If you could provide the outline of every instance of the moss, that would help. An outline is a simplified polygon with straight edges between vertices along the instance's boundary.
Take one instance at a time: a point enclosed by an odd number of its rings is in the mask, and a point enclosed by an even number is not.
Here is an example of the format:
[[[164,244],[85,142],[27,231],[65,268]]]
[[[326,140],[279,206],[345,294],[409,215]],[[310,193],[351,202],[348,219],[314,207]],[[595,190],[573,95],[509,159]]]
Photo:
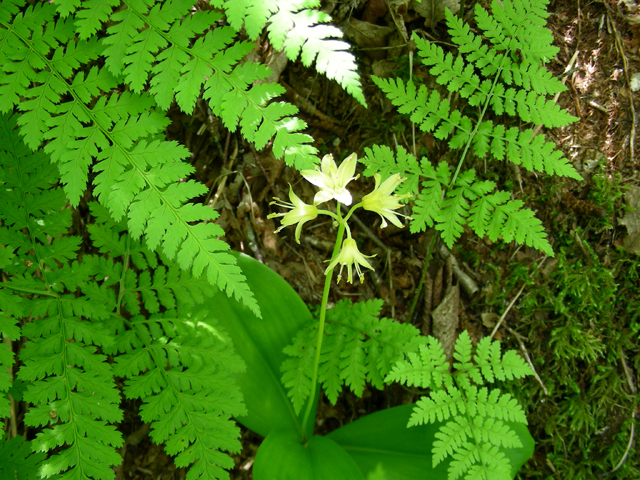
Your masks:
[[[640,346],[638,342],[640,307],[639,284],[640,262],[623,252],[608,252],[610,265],[606,265],[582,239],[579,246],[575,236],[563,235],[558,243],[555,269],[530,269],[529,274],[535,282],[518,306],[517,332],[528,339],[527,347],[538,373],[549,392],[547,396],[538,382],[530,377],[513,394],[528,407],[531,432],[538,442],[534,458],[521,472],[521,478],[557,478],[577,480],[592,479],[612,471],[623,457],[628,445],[633,412],[638,410],[638,395],[633,393],[628,380],[640,367]],[[629,451],[626,462],[615,472],[615,479],[640,479],[637,446]],[[515,284],[512,279],[522,279],[522,269],[513,268],[504,281],[504,285]]]

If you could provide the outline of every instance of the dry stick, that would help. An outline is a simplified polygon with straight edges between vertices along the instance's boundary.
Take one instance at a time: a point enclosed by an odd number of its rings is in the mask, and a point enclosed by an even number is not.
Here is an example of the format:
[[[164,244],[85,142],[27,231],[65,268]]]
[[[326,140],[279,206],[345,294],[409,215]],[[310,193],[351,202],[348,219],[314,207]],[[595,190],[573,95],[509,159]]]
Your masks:
[[[218,199],[226,187],[227,177],[236,172],[232,171],[238,152],[238,144],[237,140],[234,144],[234,150],[229,158],[230,162],[227,168],[230,172],[226,173],[221,173],[212,185],[206,198],[203,204],[208,205],[214,210]],[[217,181],[220,181],[216,192],[210,206],[209,203],[213,193],[213,189]],[[225,144],[225,157],[223,163],[224,168],[227,158],[228,141]],[[227,139],[229,139],[230,132]]]
[[[490,336],[490,339],[492,339],[508,313],[522,293],[526,285],[527,284],[523,284],[516,296],[513,299],[501,316],[499,320],[494,327],[494,328]]]
[[[533,372],[534,376],[538,382],[541,386],[546,396],[549,396],[549,393],[546,387],[537,373],[522,339],[520,334],[519,334],[510,327],[506,326],[505,328],[511,333],[512,333],[518,342],[523,353],[529,365]]]
[[[632,421],[630,427],[630,435],[628,444],[626,449],[622,457],[618,463],[611,471],[601,475],[599,478],[604,478],[609,476],[616,472],[626,461],[628,457],[631,447],[632,447],[635,435],[635,420],[636,416],[635,411],[632,417]]]
[[[630,434],[628,444],[622,457],[618,463],[610,472],[600,475],[600,478],[604,478],[609,476],[616,472],[626,462],[635,437],[635,421],[637,414],[635,410],[632,415],[632,421],[630,427]],[[633,373],[627,364],[624,356],[624,352],[620,348],[619,352],[623,367],[630,390],[633,395],[637,395],[637,389],[633,380]]]
[[[615,42],[623,61],[623,68],[628,89],[631,85],[628,69],[628,62],[617,27],[613,19],[613,13],[607,1],[605,0],[604,3],[609,14],[608,18],[609,18],[615,37]],[[634,104],[634,98],[633,93],[629,90],[630,109],[632,116],[632,122],[630,134],[630,160],[634,161],[634,148],[636,133],[636,116]]]
[[[497,330],[509,311],[512,307],[523,291],[526,285],[527,284],[523,285],[518,293],[509,305],[498,321],[493,330],[489,338],[493,338]],[[548,257],[546,253],[538,265],[537,264],[536,270],[538,270]]]
[[[623,367],[626,377],[628,383],[632,394],[635,395],[637,394],[637,389],[633,379],[633,373],[627,364],[624,354],[621,348],[619,352]]]
[[[315,116],[324,121],[333,124],[342,125],[342,122],[327,115],[322,112],[308,100],[295,91],[292,87],[281,80],[280,83],[285,88],[287,96],[295,105],[308,114]]]
[[[430,262],[433,249],[438,237],[438,232],[434,231],[428,247],[427,254],[424,261],[420,279],[418,285],[416,289],[417,294],[415,294],[411,305],[409,311],[408,316],[409,322],[412,318],[419,299],[421,295],[421,290],[424,286],[425,281],[427,274],[427,270]]]

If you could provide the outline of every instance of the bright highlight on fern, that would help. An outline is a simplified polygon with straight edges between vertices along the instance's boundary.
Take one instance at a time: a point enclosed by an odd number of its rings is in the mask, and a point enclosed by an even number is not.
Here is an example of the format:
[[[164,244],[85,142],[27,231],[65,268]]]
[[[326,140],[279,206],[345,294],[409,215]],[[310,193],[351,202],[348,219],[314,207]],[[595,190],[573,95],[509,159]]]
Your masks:
[[[308,67],[314,63],[318,72],[337,82],[362,105],[367,106],[362,90],[354,55],[349,52],[349,44],[336,39],[344,37],[341,30],[329,24],[331,20],[330,16],[317,10],[321,5],[320,0],[263,0],[259,2],[248,0],[210,0],[211,5],[225,8],[229,22],[237,30],[244,26],[251,40],[255,40],[266,25],[269,39],[276,50],[284,50],[289,60],[295,61],[300,55],[303,64]]]
[[[521,442],[509,423],[527,424],[526,416],[517,401],[507,393],[485,387],[485,383],[518,379],[532,374],[531,370],[515,351],[509,351],[501,356],[499,343],[487,337],[479,342],[474,351],[469,335],[465,330],[458,338],[455,345],[453,371],[449,372],[449,366],[441,344],[432,337],[427,337],[427,344],[419,346],[419,353],[408,353],[406,360],[399,361],[386,378],[385,382],[400,382],[407,385],[430,390],[429,395],[421,398],[416,404],[408,426],[439,422],[441,426],[432,450],[434,467],[448,457],[452,458],[448,470],[450,480],[460,478],[484,480],[511,479],[512,475],[509,459],[498,448],[522,448]]]
[[[438,83],[466,100],[470,109],[455,108],[437,89],[429,92],[425,86],[396,79],[373,78],[375,82],[402,114],[407,114],[423,131],[432,132],[436,139],[447,142],[450,149],[463,151],[454,170],[445,161],[435,165],[425,158],[419,161],[400,146],[395,156],[387,146],[377,146],[367,149],[363,162],[368,166],[364,175],[400,173],[408,178],[402,191],[415,195],[411,233],[417,233],[433,227],[440,232],[444,242],[450,247],[459,239],[466,224],[481,237],[486,235],[493,241],[501,239],[528,245],[552,256],[553,252],[541,222],[521,201],[512,199],[510,192],[497,190],[494,182],[480,180],[473,169],[461,170],[468,153],[472,152],[479,158],[490,157],[498,161],[507,160],[528,170],[577,179],[582,179],[573,167],[544,135],[533,135],[533,129],[510,127],[486,118],[490,109],[497,117],[506,114],[523,122],[553,127],[565,126],[577,120],[544,96],[567,90],[543,65],[558,52],[551,44],[553,37],[544,27],[547,1],[506,0],[492,3],[492,16],[478,3],[475,7],[476,21],[483,36],[472,33],[469,26],[447,9],[446,19],[453,42],[459,46],[457,55],[445,53],[442,47],[415,36],[417,52]],[[478,110],[478,116],[469,116],[466,112],[474,110]]]

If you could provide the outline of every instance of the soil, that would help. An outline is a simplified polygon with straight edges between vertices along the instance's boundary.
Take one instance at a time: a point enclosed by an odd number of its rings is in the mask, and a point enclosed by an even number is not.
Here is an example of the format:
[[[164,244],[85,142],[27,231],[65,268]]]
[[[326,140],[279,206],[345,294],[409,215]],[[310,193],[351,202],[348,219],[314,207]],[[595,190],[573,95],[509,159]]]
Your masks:
[[[639,142],[633,124],[640,111],[640,96],[629,89],[631,74],[640,71],[640,14],[630,11],[631,1],[551,0],[548,23],[561,52],[547,65],[556,76],[564,76],[568,90],[557,97],[557,103],[580,120],[565,128],[544,131],[585,178],[583,182],[561,179],[550,180],[495,164],[495,178],[503,184],[512,180],[517,196],[525,201],[543,222],[552,242],[563,232],[587,227],[586,239],[601,259],[619,244],[626,229],[616,223],[622,200],[608,213],[590,197],[594,167],[600,163],[606,176],[620,178],[620,185],[638,185]],[[336,229],[329,223],[307,223],[298,246],[290,228],[275,234],[278,224],[269,218],[271,197],[287,198],[290,183],[302,199],[311,199],[315,191],[294,171],[266,150],[257,152],[235,132],[229,132],[199,104],[195,116],[186,118],[176,110],[168,134],[184,143],[193,154],[198,178],[211,188],[209,203],[221,212],[220,222],[232,247],[259,259],[286,279],[308,304],[318,304]],[[374,145],[399,145],[413,151],[413,133],[410,121],[398,115],[369,77],[384,68],[408,77],[408,47],[386,48],[400,43],[393,39],[398,30],[384,10],[375,10],[379,2],[362,0],[342,3],[322,2],[340,26],[354,19],[387,29],[388,37],[381,45],[356,48],[368,109],[363,108],[337,85],[298,62],[289,62],[278,78],[287,88],[287,99],[298,106],[319,151],[341,159],[353,151],[362,156],[365,148]],[[430,312],[439,304],[452,280],[445,258],[437,254],[428,268],[427,288],[418,290],[431,232],[415,235],[392,226],[381,230],[378,215],[359,212],[354,230],[362,250],[375,255],[376,273],[368,273],[364,284],[341,283],[332,288],[331,302],[345,297],[355,300],[382,298],[385,302],[383,314],[430,332]],[[459,329],[469,329],[477,339],[491,333],[493,322],[519,293],[520,284],[495,283],[494,270],[506,276],[516,264],[544,263],[542,253],[510,243],[499,247],[466,231],[452,253],[479,289],[473,296],[461,289],[458,305]],[[175,468],[170,458],[146,437],[146,429],[133,414],[137,405],[131,405],[131,418],[121,426],[129,437],[124,463],[118,473],[126,480],[185,479],[185,470]],[[335,407],[321,397],[316,431],[325,433],[372,411],[417,400],[403,390],[389,389],[381,392],[371,389],[360,399],[344,393]],[[231,479],[251,479],[251,465],[262,438],[242,429],[243,452],[234,456],[236,467],[231,473]],[[446,43],[448,36],[444,23],[418,17],[405,24],[409,35],[417,28]],[[433,160],[447,154],[446,145],[419,131],[415,133],[416,148]],[[519,315],[517,302],[496,334],[511,348],[520,348],[508,329],[518,330]],[[556,469],[539,450],[527,470],[543,477],[553,476]],[[356,199],[371,190],[374,182],[369,177],[352,183]],[[534,412],[532,430],[544,435],[544,415]],[[608,215],[612,228],[597,230],[587,226]],[[276,56],[266,42],[259,53],[269,62]],[[428,80],[427,70],[415,61],[413,75]],[[497,295],[505,301],[499,310],[494,301]],[[479,171],[488,167],[478,161]]]

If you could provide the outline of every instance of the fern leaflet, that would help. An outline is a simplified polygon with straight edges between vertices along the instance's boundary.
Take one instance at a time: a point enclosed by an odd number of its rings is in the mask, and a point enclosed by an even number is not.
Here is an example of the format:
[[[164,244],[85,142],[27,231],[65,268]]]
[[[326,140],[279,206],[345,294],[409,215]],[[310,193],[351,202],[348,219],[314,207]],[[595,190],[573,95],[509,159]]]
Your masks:
[[[454,479],[464,476],[471,479],[511,478],[510,462],[498,448],[518,448],[522,446],[517,435],[506,422],[527,423],[523,410],[514,398],[498,389],[490,389],[481,385],[499,380],[521,378],[532,373],[528,366],[513,350],[501,356],[499,343],[484,337],[478,344],[474,352],[468,333],[464,331],[456,341],[453,366],[454,371],[450,372],[442,347],[438,341],[429,336],[426,346],[421,344],[419,353],[408,354],[404,360],[398,361],[386,378],[387,382],[397,381],[412,386],[431,389],[428,396],[423,396],[416,404],[408,426],[437,422],[441,424],[432,448],[434,467],[448,457],[453,457],[449,467],[449,478]]]
[[[328,400],[335,404],[344,384],[358,396],[362,395],[367,380],[376,388],[382,389],[384,385],[384,378],[404,352],[414,352],[425,341],[414,327],[384,318],[378,318],[382,304],[381,299],[352,304],[348,301],[339,301],[333,309],[327,311],[327,316],[318,373],[319,382],[324,386]],[[285,348],[284,352],[291,357],[284,362],[281,368],[283,372],[282,382],[287,389],[295,409],[298,413],[311,391],[311,365],[314,357],[317,337],[317,322],[313,322],[298,333],[294,339],[293,344]]]

